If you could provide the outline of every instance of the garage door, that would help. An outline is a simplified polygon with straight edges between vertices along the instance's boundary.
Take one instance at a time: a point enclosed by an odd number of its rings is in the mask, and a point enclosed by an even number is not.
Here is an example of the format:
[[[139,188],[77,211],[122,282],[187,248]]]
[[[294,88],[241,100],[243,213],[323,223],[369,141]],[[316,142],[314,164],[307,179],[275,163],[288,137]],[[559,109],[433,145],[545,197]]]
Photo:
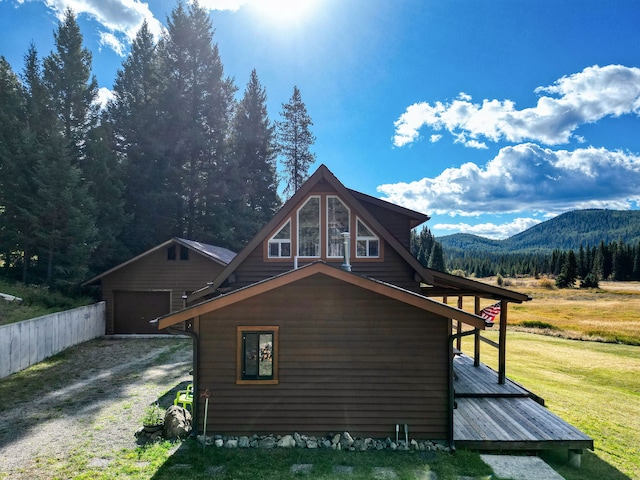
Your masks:
[[[156,326],[148,322],[166,314],[170,313],[170,291],[153,292],[141,291],[116,291],[114,294],[114,334],[129,334],[136,333],[140,334],[159,333]]]

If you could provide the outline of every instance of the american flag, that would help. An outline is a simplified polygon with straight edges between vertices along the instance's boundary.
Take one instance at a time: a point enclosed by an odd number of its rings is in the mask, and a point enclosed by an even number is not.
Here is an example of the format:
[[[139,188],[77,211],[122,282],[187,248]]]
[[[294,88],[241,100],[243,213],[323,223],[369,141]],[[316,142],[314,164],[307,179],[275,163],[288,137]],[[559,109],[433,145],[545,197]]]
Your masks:
[[[502,303],[498,302],[485,308],[481,310],[480,315],[484,319],[487,326],[493,325],[496,316],[500,314],[501,308],[501,304]]]

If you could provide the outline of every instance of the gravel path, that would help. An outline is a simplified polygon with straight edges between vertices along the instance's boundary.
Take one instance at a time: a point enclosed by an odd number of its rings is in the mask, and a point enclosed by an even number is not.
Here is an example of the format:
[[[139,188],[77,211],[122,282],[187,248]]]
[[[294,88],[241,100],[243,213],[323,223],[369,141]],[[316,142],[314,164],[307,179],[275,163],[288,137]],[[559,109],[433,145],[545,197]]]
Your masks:
[[[155,402],[166,408],[172,403],[177,388],[192,378],[187,374],[191,368],[191,340],[178,338],[135,338],[131,339],[99,339],[71,348],[59,356],[0,381],[0,478],[22,479],[51,478],[46,466],[52,462],[65,463],[78,451],[91,462],[107,462],[114,459],[123,448],[132,448],[137,445],[134,433],[140,426],[145,407]]]

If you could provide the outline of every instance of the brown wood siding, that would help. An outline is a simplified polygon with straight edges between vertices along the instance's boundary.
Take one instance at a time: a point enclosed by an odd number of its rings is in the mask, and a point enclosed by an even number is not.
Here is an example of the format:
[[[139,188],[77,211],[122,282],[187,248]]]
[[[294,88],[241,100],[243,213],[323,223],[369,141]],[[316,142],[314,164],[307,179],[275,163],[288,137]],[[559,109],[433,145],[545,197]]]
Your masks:
[[[182,295],[184,291],[190,292],[203,287],[222,271],[223,266],[216,262],[193,251],[189,251],[189,260],[180,260],[178,251],[178,260],[167,260],[167,251],[165,247],[141,258],[137,261],[123,267],[102,278],[102,298],[106,303],[106,334],[114,334],[114,291],[171,291],[170,311],[175,311],[183,307]]]
[[[377,261],[363,260],[353,257],[350,262],[354,273],[377,279],[420,294],[420,283],[415,280],[415,271],[394,249],[385,244],[382,248],[384,249],[384,261]],[[282,262],[264,262],[262,245],[253,250],[239,267],[235,270],[232,283],[234,288],[242,287],[283,273],[294,269],[294,259]],[[298,265],[301,266],[316,261],[315,259],[299,259]],[[328,265],[340,266],[344,263],[340,260],[335,262],[325,261]]]
[[[382,438],[395,435],[395,424],[408,424],[412,438],[446,439],[447,435],[448,377],[447,320],[397,301],[322,275],[314,276],[202,316],[199,323],[200,357],[198,376],[200,392],[209,389],[210,397],[207,432],[228,434],[293,433],[319,435],[346,430],[357,436]],[[237,326],[277,325],[279,329],[279,383],[275,385],[236,385],[236,334]],[[201,398],[199,419],[203,419],[203,403]]]
[[[411,226],[410,219],[406,216],[397,213],[368,202],[363,201],[361,203],[386,229],[404,246],[408,249],[410,248],[410,234]]]

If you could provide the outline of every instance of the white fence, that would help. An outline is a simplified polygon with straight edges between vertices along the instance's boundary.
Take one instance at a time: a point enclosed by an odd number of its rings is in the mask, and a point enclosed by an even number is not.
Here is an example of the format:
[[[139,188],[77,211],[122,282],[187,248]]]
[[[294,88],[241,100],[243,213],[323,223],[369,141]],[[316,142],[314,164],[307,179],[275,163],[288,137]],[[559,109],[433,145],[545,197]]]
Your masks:
[[[0,379],[37,363],[69,347],[100,336],[105,334],[105,301],[95,304],[7,325],[0,327]]]

